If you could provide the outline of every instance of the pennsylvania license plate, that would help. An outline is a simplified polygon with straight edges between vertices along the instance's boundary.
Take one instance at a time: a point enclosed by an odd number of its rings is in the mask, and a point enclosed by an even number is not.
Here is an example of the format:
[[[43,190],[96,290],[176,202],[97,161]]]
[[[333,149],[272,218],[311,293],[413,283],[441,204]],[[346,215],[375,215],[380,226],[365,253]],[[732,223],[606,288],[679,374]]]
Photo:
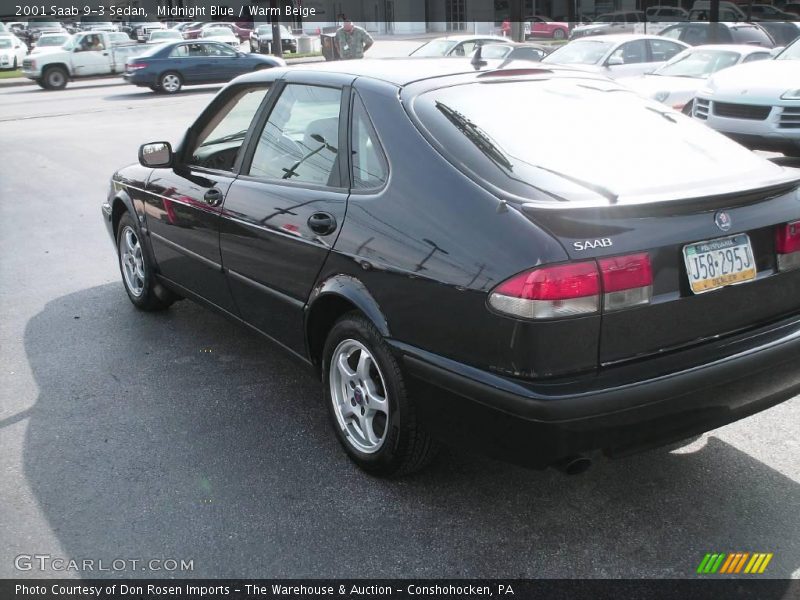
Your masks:
[[[695,243],[684,246],[683,253],[689,281],[693,293],[697,294],[714,290],[723,287],[742,283],[755,279],[757,274],[750,239],[746,234],[738,234],[733,236]]]

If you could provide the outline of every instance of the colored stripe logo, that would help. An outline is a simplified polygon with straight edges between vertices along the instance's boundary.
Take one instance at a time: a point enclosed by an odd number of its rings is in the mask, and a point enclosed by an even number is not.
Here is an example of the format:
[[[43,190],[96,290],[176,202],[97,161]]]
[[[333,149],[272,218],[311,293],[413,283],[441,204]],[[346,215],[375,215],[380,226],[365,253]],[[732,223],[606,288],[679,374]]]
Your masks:
[[[760,553],[737,552],[733,553],[707,553],[697,568],[697,574],[759,574],[764,573],[773,556],[773,553]]]

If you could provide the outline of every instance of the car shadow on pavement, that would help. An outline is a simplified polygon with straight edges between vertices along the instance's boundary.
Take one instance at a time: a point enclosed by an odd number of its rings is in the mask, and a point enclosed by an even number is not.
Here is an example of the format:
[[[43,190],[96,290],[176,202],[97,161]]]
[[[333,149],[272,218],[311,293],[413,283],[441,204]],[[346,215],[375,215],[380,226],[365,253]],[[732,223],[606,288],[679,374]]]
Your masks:
[[[650,453],[618,461],[602,461],[582,476],[568,477],[554,471],[531,471],[454,451],[446,451],[428,471],[400,481],[384,481],[362,474],[347,460],[329,429],[319,383],[304,369],[255,334],[187,301],[161,313],[144,314],[131,307],[120,284],[107,284],[52,300],[26,326],[24,344],[40,395],[30,411],[23,456],[25,477],[67,558],[193,560],[192,572],[137,571],[82,573],[86,576],[305,577],[692,577],[705,552],[775,552],[767,576],[788,577],[799,568],[800,484],[713,436],[704,447],[690,454]],[[52,548],[31,547],[31,552],[55,552]]]
[[[204,94],[210,94],[218,92],[222,86],[217,85],[213,86],[193,87],[189,89],[183,89],[179,92],[174,94],[166,94],[154,92],[147,88],[140,88],[136,91],[129,93],[111,95],[103,97],[103,100],[113,101],[142,100],[153,99],[176,98],[193,95]]]

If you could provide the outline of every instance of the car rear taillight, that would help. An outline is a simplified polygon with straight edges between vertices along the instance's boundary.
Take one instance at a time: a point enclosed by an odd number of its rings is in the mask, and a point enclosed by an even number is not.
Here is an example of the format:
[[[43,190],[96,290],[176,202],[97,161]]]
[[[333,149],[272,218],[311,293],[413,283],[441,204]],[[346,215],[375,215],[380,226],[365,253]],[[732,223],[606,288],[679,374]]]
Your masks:
[[[125,66],[128,71],[132,71],[142,69],[148,67],[147,63],[144,63],[139,62],[135,63],[130,63]]]
[[[539,268],[521,273],[502,283],[491,292],[488,303],[498,311],[514,316],[531,319],[548,319],[594,313],[598,312],[600,304],[600,282],[596,262],[588,261]]]
[[[788,223],[779,225],[776,230],[776,243],[777,263],[779,271],[784,271],[800,267],[800,220]]]
[[[608,311],[613,311],[649,303],[651,299],[653,279],[651,263],[647,252],[631,255],[613,257],[537,268],[518,274],[500,284],[489,295],[489,305],[497,311],[513,316],[529,319],[551,319],[599,313],[601,309]]]
[[[649,303],[652,296],[653,275],[649,256],[646,252],[632,255],[598,259],[603,285],[603,304],[604,310],[612,311],[643,304]]]

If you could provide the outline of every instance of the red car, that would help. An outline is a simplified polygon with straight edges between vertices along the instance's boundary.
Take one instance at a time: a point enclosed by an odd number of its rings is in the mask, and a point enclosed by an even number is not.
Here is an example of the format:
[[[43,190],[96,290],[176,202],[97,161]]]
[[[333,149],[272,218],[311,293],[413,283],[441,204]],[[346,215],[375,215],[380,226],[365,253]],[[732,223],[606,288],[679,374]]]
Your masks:
[[[537,15],[529,18],[530,22],[530,37],[544,37],[559,40],[569,38],[569,23],[565,22],[557,22],[545,17]]]
[[[242,42],[249,40],[252,29],[252,23],[246,22],[237,23],[225,22],[218,22],[213,21],[209,22],[200,22],[193,26],[185,28],[182,33],[185,39],[197,39],[203,37],[202,31],[209,28],[214,28],[218,27],[230,29],[238,39]]]

